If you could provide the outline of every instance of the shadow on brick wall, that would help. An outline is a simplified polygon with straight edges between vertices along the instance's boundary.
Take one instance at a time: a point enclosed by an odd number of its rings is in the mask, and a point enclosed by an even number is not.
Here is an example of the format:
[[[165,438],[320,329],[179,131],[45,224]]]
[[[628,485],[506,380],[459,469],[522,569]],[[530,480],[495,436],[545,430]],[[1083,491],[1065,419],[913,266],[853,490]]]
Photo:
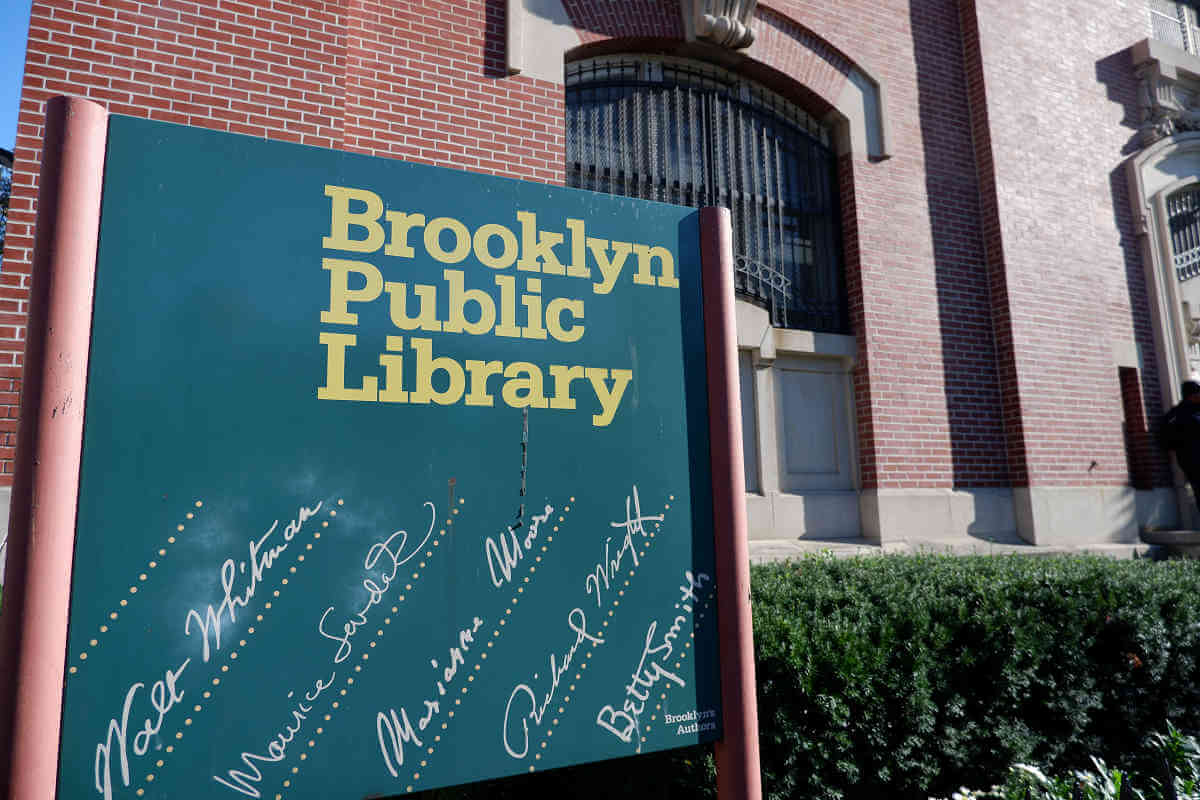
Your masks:
[[[916,70],[919,126],[932,245],[947,413],[953,488],[963,489],[1008,487],[1010,479],[988,280],[982,235],[983,227],[962,42],[957,3],[952,0],[912,4],[910,16]]]
[[[483,55],[483,76],[490,78],[508,78],[506,60],[506,30],[507,0],[485,0],[484,50]]]
[[[1141,149],[1138,85],[1130,48],[1125,48],[1095,62],[1095,75],[1098,83],[1104,86],[1107,98],[1122,109],[1120,125],[1128,134],[1114,158],[1122,161],[1109,172],[1108,179],[1114,224],[1118,232],[1130,312],[1130,321],[1141,356],[1139,418],[1126,423],[1146,432],[1145,440],[1150,441],[1162,412],[1164,399],[1159,377],[1144,266],[1142,262],[1139,238],[1134,224],[1133,204],[1129,195],[1127,161]],[[1131,453],[1136,469],[1131,471],[1131,479],[1137,488],[1168,487],[1174,483],[1169,460],[1162,450],[1144,443]],[[1123,396],[1133,390],[1127,376],[1123,380]]]
[[[1131,156],[1140,149],[1138,94],[1137,78],[1134,72],[1131,48],[1126,48],[1095,62],[1095,73],[1097,82],[1105,87],[1106,95],[1109,100],[1121,107],[1122,115],[1119,125],[1127,131],[1128,135],[1120,150],[1120,157]]]

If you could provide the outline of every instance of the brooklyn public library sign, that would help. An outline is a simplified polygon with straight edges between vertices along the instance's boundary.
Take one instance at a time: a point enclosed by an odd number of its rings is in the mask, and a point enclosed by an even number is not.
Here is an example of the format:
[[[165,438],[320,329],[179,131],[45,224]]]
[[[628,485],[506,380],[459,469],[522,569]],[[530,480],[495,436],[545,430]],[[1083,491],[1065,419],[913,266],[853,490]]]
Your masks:
[[[713,419],[727,428],[738,415],[710,414],[711,371],[701,266],[700,214],[696,210],[111,115],[105,124],[85,397],[47,399],[54,386],[34,387],[31,414],[53,428],[66,403],[84,404],[69,558],[69,618],[58,705],[57,788],[63,798],[352,798],[399,794],[717,740],[723,735],[720,651],[736,658],[738,646],[719,643],[714,508],[729,491],[715,477]],[[27,639],[39,588],[17,602]],[[16,523],[36,528],[39,504],[19,508]],[[40,358],[60,352],[52,318]],[[37,551],[28,549],[26,582],[38,581]],[[43,477],[27,464],[34,492]]]

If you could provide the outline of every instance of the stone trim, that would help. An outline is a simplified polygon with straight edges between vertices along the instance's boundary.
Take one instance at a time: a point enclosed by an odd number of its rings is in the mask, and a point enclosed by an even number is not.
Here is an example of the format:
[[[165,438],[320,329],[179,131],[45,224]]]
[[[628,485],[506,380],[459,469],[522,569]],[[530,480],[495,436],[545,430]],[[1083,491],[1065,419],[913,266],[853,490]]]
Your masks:
[[[1005,540],[1015,535],[1035,546],[1075,546],[1104,543],[1137,544],[1141,528],[1166,529],[1180,524],[1175,488],[1137,490],[1127,486],[1106,487],[1029,487],[986,489],[889,489],[867,490],[859,492],[863,539],[880,544],[974,538]]]
[[[799,493],[772,491],[762,494],[748,493],[746,497],[749,537],[751,541],[790,540],[807,538],[824,539],[858,538],[861,528],[858,491],[814,491]]]
[[[817,355],[844,359],[847,371],[852,369],[857,353],[856,338],[852,335],[835,334],[771,327],[768,311],[754,304],[740,299],[735,303],[735,313],[738,348],[752,351],[755,365],[770,366],[780,353],[786,354]]]
[[[1014,514],[1013,490],[1005,488],[982,489],[873,489],[860,492],[860,503],[863,538],[879,543],[920,540],[931,540],[971,536],[985,539],[989,537],[1011,537],[1018,527]]]
[[[755,35],[751,25],[758,0],[681,0],[680,4],[686,41],[702,40],[735,50],[748,47],[753,43]]]
[[[564,82],[564,54],[579,46],[582,41],[561,0],[506,0],[506,68],[509,75],[519,74],[560,84]]]
[[[878,162],[892,157],[890,129],[886,112],[886,85],[856,66],[850,72],[841,93],[834,103],[837,113],[846,119],[846,124],[840,127],[838,142],[838,155],[852,154]]]
[[[1023,540],[1035,545],[1055,545],[1109,542],[1131,543],[1139,541],[1138,491],[1129,486],[1104,487],[1018,487],[1013,489],[1013,503],[1018,533]]]
[[[826,120],[837,123],[836,148],[839,155],[850,154],[860,158],[880,161],[891,157],[891,135],[887,112],[887,90],[878,72],[867,68],[861,61],[844,56],[841,52],[799,25],[793,24],[792,37],[798,47],[807,49],[823,59],[835,53],[845,76],[838,86],[830,88],[828,96],[816,93],[833,108]],[[559,84],[564,83],[564,64],[584,41],[572,22],[562,0],[506,0],[506,68],[509,75],[518,74]],[[750,33],[750,38],[735,47],[754,49],[748,54],[730,54],[731,62],[722,61],[720,65],[736,70],[740,59],[749,59],[773,68],[778,68],[768,49]],[[683,0],[685,22],[691,6],[735,6],[747,32],[757,4],[755,0]],[[714,43],[712,38],[687,34],[687,41]],[[776,9],[768,9],[772,15],[791,22],[791,18]],[[767,40],[775,32],[768,30]]]
[[[1127,161],[1127,175],[1135,228],[1138,234],[1155,341],[1155,347],[1163,410],[1177,402],[1180,382],[1189,374],[1187,354],[1189,337],[1182,318],[1180,293],[1170,253],[1170,237],[1165,201],[1173,192],[1200,179],[1194,175],[1165,182],[1161,179],[1154,181],[1153,170],[1173,158],[1191,155],[1200,161],[1200,132],[1183,132],[1160,139]],[[1200,61],[1179,50],[1181,55]]]
[[[1156,39],[1144,39],[1132,47],[1132,56],[1139,82],[1140,133],[1143,147],[1147,147],[1160,140],[1180,132],[1200,130],[1200,58]]]

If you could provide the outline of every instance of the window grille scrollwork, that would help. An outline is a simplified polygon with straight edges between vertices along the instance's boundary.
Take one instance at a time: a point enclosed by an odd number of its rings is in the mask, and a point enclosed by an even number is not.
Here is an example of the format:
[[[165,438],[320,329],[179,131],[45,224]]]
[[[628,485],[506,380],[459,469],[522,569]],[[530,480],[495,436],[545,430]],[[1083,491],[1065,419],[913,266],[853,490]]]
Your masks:
[[[736,260],[735,285],[740,295],[769,309],[773,325],[846,334],[849,328],[841,266],[837,170],[829,128],[795,104],[727,70],[683,60],[617,56],[568,64],[566,79],[567,183],[580,188],[690,206],[720,205],[731,209]]]

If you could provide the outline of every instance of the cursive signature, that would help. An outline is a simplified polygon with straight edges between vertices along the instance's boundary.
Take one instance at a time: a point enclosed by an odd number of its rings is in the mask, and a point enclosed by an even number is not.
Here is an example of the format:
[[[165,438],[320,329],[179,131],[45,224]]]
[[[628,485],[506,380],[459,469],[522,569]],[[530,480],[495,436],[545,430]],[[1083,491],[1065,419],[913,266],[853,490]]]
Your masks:
[[[516,533],[517,525],[507,526],[505,532],[499,535],[499,544],[490,536],[485,539],[484,547],[492,584],[498,588],[512,580],[512,571],[524,556],[533,546],[539,535],[539,526],[547,521],[554,510],[552,506],[546,505],[542,514],[532,516],[529,530],[522,539]]]
[[[373,576],[364,579],[362,583],[368,594],[366,604],[343,623],[340,634],[329,633],[325,628],[326,620],[334,610],[334,606],[327,607],[318,624],[318,632],[325,638],[339,643],[332,663],[341,664],[352,652],[351,639],[355,636],[359,628],[367,624],[367,616],[371,609],[382,601],[401,567],[419,553],[432,534],[436,523],[436,510],[432,502],[426,501],[425,506],[430,510],[431,518],[426,535],[408,555],[403,555],[409,536],[405,530],[396,531],[385,540],[373,544],[368,550],[363,563],[365,569],[370,570],[380,569],[378,583]],[[401,539],[398,546],[392,546],[397,538]]]
[[[385,767],[393,777],[398,777],[398,768],[404,764],[404,744],[412,742],[419,747],[423,745],[418,733],[424,731],[441,711],[440,698],[447,694],[447,685],[451,685],[458,673],[458,667],[465,663],[464,653],[468,652],[475,640],[474,635],[485,623],[480,617],[474,617],[470,626],[460,630],[458,634],[458,644],[448,649],[449,665],[442,668],[436,659],[430,659],[433,670],[440,670],[440,679],[435,680],[436,695],[423,701],[425,711],[414,730],[406,710],[402,706],[398,713],[395,709],[377,713],[377,737]]]
[[[196,623],[203,636],[203,661],[207,663],[210,658],[210,642],[219,650],[221,646],[221,636],[223,621],[236,622],[237,609],[246,607],[254,597],[266,571],[271,569],[279,555],[285,551],[304,523],[319,512],[323,502],[318,502],[314,508],[300,507],[296,518],[288,523],[283,530],[281,543],[266,547],[267,540],[275,533],[278,526],[277,519],[261,538],[249,541],[250,582],[240,594],[235,592],[234,587],[238,575],[244,575],[247,570],[247,562],[228,558],[220,566],[220,581],[225,594],[215,609],[210,603],[202,613],[194,609],[190,609],[185,620],[184,634],[190,637],[192,622]]]
[[[621,544],[614,557],[610,551],[612,537],[605,538],[604,557],[585,578],[585,589],[588,594],[595,594],[597,607],[601,606],[603,601],[602,590],[607,591],[610,586],[610,582],[620,571],[623,560],[627,554],[632,557],[634,568],[640,564],[633,538],[635,533],[644,537],[646,534],[642,523],[646,521],[662,521],[664,515],[642,516],[638,491],[635,484],[632,495],[626,497],[626,520],[622,522],[610,522],[610,527],[625,528]],[[630,506],[632,500],[632,514]]]
[[[328,606],[317,624],[317,631],[324,639],[336,641],[339,645],[330,660],[333,665],[341,664],[352,652],[352,640],[358,629],[367,623],[370,610],[382,601],[401,567],[416,555],[429,539],[436,524],[436,510],[433,503],[428,501],[423,504],[430,510],[431,520],[426,535],[412,551],[408,552],[408,535],[403,529],[369,545],[362,566],[371,573],[361,582],[368,594],[367,603],[344,624],[340,636],[325,631],[325,623],[335,607]],[[242,752],[240,758],[244,767],[227,770],[224,776],[214,775],[213,779],[224,787],[253,798],[260,798],[259,786],[264,778],[261,765],[281,762],[286,759],[289,745],[302,729],[316,699],[336,681],[337,672],[332,672],[327,680],[316,679],[311,690],[305,693],[302,701],[296,701],[283,728],[271,737],[264,748],[265,754],[258,752]],[[289,691],[288,698],[293,699],[294,693]]]
[[[681,677],[663,666],[674,652],[674,643],[688,617],[676,615],[666,633],[657,638],[658,621],[650,621],[639,661],[632,673],[630,683],[624,687],[626,696],[619,711],[611,705],[605,705],[598,714],[596,720],[597,725],[615,735],[624,743],[635,742],[637,752],[641,753],[640,718],[653,688],[660,680],[667,680],[683,688],[687,684]],[[712,579],[705,573],[694,574],[690,570],[683,572],[687,584],[679,586],[680,604],[690,614],[699,597],[695,592]]]
[[[120,720],[110,719],[105,741],[97,745],[94,766],[95,789],[107,800],[112,800],[112,751],[115,744],[117,749],[122,785],[130,786],[128,748],[129,720],[135,698],[138,692],[146,686],[143,682],[136,682],[129,687],[124,700]],[[150,745],[152,737],[156,736],[161,728],[166,715],[185,695],[176,685],[192,659],[186,659],[175,670],[167,669],[163,678],[154,682],[149,691],[149,700],[156,713],[154,721],[146,717],[143,726],[134,736],[132,746],[134,754],[139,757],[145,755]]]
[[[313,689],[304,694],[304,701],[296,701],[282,730],[271,738],[265,747],[266,755],[248,752],[241,753],[241,759],[246,769],[229,769],[226,773],[229,779],[216,775],[212,776],[215,781],[228,788],[253,798],[258,798],[262,795],[254,784],[262,782],[263,776],[258,763],[275,763],[285,759],[288,747],[302,727],[316,700],[325,689],[329,688],[336,679],[336,673],[332,673],[327,681],[316,680]],[[289,700],[293,699],[295,693],[290,691],[287,696]]]
[[[595,645],[604,644],[604,638],[587,633],[586,617],[582,609],[574,608],[567,615],[567,625],[575,634],[575,639],[559,661],[554,653],[549,654],[550,684],[539,704],[534,690],[526,683],[517,684],[512,691],[506,707],[502,730],[502,741],[506,751],[513,758],[522,759],[528,754],[530,733],[529,720],[540,727],[546,711],[558,688],[563,674],[569,669],[578,648],[584,641],[589,641]],[[516,733],[510,719],[515,710],[520,724],[520,732]],[[534,672],[533,679],[538,680],[540,675]],[[510,738],[514,733],[517,738]]]

